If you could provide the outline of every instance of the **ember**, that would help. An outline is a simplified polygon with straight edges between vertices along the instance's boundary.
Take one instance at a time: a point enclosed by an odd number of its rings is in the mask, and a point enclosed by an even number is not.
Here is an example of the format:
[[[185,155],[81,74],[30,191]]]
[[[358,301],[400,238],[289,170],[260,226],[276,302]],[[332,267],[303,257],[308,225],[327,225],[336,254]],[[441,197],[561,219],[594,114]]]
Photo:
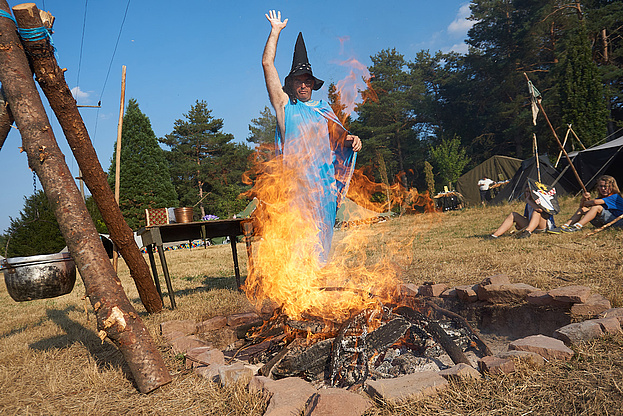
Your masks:
[[[474,364],[478,358],[491,353],[481,339],[462,318],[428,301],[416,301],[412,298],[408,301],[412,306],[381,305],[375,309],[366,309],[342,322],[325,321],[311,316],[304,321],[289,319],[281,309],[277,309],[271,318],[259,328],[252,328],[244,335],[245,341],[243,346],[226,351],[226,356],[262,365],[259,374],[276,379],[295,376],[332,386],[355,388],[362,385],[367,379],[391,378],[424,370],[441,370],[458,363]]]

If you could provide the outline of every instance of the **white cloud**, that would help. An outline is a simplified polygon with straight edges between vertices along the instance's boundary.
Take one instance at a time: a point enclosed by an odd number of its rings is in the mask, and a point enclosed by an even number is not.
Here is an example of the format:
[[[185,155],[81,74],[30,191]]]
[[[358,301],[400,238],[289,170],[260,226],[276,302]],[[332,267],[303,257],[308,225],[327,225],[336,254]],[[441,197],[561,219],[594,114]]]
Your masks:
[[[90,94],[89,92],[85,92],[81,90],[79,86],[77,86],[73,88],[72,87],[71,92],[74,98],[78,102],[87,100],[89,98]]]
[[[457,43],[450,47],[448,52],[455,52],[461,54],[467,54],[468,50],[468,46],[466,43],[462,42],[463,43]]]
[[[467,20],[467,18],[471,16],[471,11],[468,4],[464,4],[466,5],[461,6],[454,21],[447,28],[448,32],[452,35],[461,36],[465,36],[470,28],[474,25],[475,21]]]

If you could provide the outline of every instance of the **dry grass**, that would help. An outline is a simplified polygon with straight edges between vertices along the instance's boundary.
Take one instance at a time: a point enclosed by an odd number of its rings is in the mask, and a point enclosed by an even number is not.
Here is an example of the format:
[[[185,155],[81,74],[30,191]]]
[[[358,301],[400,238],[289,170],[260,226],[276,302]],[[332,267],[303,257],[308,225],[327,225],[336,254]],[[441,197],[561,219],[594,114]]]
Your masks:
[[[236,293],[229,245],[167,252],[178,308],[150,316],[145,313],[129,275],[122,262],[119,274],[125,289],[160,348],[174,379],[172,383],[146,395],[138,393],[119,352],[108,342],[102,343],[97,336],[90,305],[82,298],[84,287],[79,280],[71,294],[55,299],[16,303],[9,296],[4,285],[0,286],[0,414],[88,415],[111,414],[261,415],[266,407],[263,399],[239,387],[223,388],[184,370],[180,358],[173,356],[158,332],[160,322],[176,319],[203,320],[216,315],[249,310],[251,306],[243,295]],[[610,299],[614,307],[623,307],[622,246],[623,231],[608,230],[584,240],[581,235],[539,235],[523,240],[505,237],[492,241],[483,240],[511,210],[521,211],[521,203],[507,206],[470,209],[434,215],[408,216],[357,230],[371,238],[366,250],[370,264],[388,253],[400,278],[408,282],[434,281],[451,285],[476,283],[492,274],[507,273],[513,282],[523,282],[545,289],[566,285],[585,284]],[[623,400],[623,336],[613,336],[579,346],[575,360],[569,363],[550,363],[543,369],[522,368],[514,374],[473,383],[458,383],[436,397],[411,401],[399,406],[379,403],[368,415],[471,414],[525,414],[588,415],[623,414],[620,404]],[[563,212],[556,219],[561,223],[576,206],[575,200],[562,201]],[[246,275],[245,245],[239,244],[241,274]],[[344,239],[350,232],[338,231],[336,240]]]

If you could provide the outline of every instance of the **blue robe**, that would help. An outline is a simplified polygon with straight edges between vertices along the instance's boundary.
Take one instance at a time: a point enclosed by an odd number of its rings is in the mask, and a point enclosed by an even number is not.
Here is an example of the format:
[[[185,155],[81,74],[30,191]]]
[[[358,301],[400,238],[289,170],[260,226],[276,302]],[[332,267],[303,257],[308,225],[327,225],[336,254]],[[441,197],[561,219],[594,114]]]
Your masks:
[[[287,103],[285,107],[285,138],[277,128],[275,145],[277,156],[281,155],[285,166],[296,168],[301,185],[292,201],[310,221],[314,223],[319,231],[318,238],[318,258],[321,264],[327,264],[337,211],[342,197],[346,195],[355,164],[356,156],[351,147],[345,147],[344,143],[347,133],[328,104],[322,101],[311,100],[307,102]]]

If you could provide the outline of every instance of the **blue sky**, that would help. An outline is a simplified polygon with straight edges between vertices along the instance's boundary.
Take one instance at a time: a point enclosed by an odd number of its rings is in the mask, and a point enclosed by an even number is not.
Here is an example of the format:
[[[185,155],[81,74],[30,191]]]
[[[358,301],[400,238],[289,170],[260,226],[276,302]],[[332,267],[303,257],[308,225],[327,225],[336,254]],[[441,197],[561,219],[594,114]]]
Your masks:
[[[249,133],[248,125],[268,103],[261,66],[261,54],[271,26],[263,15],[270,9],[280,10],[289,23],[281,34],[277,52],[276,65],[282,80],[290,69],[294,43],[299,31],[303,33],[314,75],[326,82],[315,98],[326,98],[327,86],[347,78],[352,69],[343,62],[356,60],[365,66],[371,65],[370,56],[388,48],[395,48],[410,61],[421,49],[463,52],[467,50],[464,40],[470,26],[468,0],[405,1],[320,1],[310,2],[280,0],[268,2],[247,0],[237,1],[188,0],[177,6],[175,2],[155,0],[45,0],[36,3],[39,8],[49,11],[55,16],[53,40],[57,49],[59,66],[67,69],[64,76],[80,105],[96,105],[101,98],[101,109],[84,108],[80,110],[103,168],[108,169],[116,138],[120,104],[121,68],[126,65],[126,100],[136,98],[142,112],[148,116],[157,138],[172,132],[174,121],[180,119],[197,100],[205,100],[214,117],[224,119],[224,132],[234,134],[236,141],[244,142]],[[26,197],[33,193],[33,176],[28,167],[26,155],[19,153],[21,138],[17,129],[12,129],[0,153],[0,175],[3,179],[0,203],[0,233],[9,228],[10,217],[17,218]],[[48,111],[51,124],[72,174],[78,177],[78,167],[52,112]],[[23,2],[9,0],[10,7]],[[354,71],[357,81],[362,72]]]

